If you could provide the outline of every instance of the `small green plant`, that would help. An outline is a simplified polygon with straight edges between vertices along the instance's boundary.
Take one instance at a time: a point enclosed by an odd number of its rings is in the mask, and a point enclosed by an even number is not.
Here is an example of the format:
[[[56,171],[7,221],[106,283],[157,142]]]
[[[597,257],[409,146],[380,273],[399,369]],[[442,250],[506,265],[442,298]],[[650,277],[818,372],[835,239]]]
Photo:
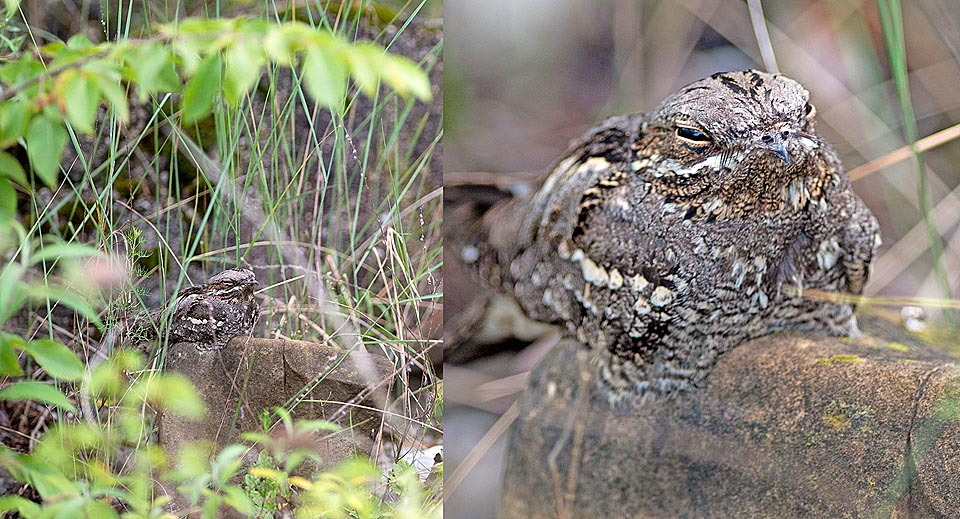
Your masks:
[[[101,518],[120,517],[115,508],[124,508],[127,518],[165,517],[161,507],[169,501],[169,496],[155,496],[153,481],[156,476],[170,472],[165,455],[157,446],[147,444],[152,426],[141,413],[145,407],[188,416],[200,416],[203,412],[203,406],[193,387],[178,374],[154,374],[130,380],[127,373],[143,370],[143,357],[136,352],[120,351],[90,371],[80,391],[85,421],[60,423],[44,434],[33,452],[26,454],[16,453],[0,445],[0,463],[18,480],[31,485],[44,500],[40,504],[15,496],[0,497],[0,511],[16,510],[25,518],[63,516]],[[73,356],[71,363],[79,365],[81,361],[67,350],[64,354]]]
[[[300,60],[305,88],[319,104],[341,112],[347,91],[347,80],[352,77],[362,91],[373,96],[382,82],[402,95],[429,99],[431,86],[425,74],[411,61],[385,52],[380,46],[368,43],[352,44],[338,36],[298,22],[272,23],[264,19],[190,19],[162,26],[154,38],[94,44],[81,34],[65,42],[54,42],[0,66],[0,150],[5,150],[23,141],[33,173],[48,187],[55,187],[60,159],[69,139],[65,122],[77,133],[92,134],[101,102],[106,102],[121,122],[130,119],[125,83],[135,86],[141,102],[160,92],[183,91],[180,120],[187,126],[210,114],[219,100],[235,108],[254,86],[268,63],[293,66]],[[25,171],[9,152],[0,151],[0,213],[8,221],[15,212],[16,198],[10,180],[29,188]]]

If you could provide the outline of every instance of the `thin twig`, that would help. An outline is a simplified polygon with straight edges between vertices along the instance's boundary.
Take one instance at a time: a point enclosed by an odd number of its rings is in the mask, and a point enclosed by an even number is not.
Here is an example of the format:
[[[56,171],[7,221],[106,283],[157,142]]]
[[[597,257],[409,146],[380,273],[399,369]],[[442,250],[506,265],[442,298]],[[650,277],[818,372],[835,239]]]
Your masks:
[[[886,168],[910,158],[913,152],[908,144],[850,170],[848,174],[851,180],[857,180],[882,169]],[[915,146],[917,152],[921,153],[950,142],[960,137],[960,123],[918,140]]]
[[[443,489],[444,499],[449,498],[463,481],[470,472],[498,439],[502,437],[519,415],[518,405],[516,401],[488,430],[451,474],[445,478],[445,485]]]

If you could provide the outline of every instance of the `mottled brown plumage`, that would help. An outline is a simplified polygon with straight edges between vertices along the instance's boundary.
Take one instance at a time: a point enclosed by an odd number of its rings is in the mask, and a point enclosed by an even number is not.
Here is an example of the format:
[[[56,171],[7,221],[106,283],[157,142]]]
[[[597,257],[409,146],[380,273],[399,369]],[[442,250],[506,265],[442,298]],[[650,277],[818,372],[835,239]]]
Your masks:
[[[663,101],[653,112],[612,118],[585,135],[558,164],[531,200],[517,201],[509,212],[522,224],[513,237],[513,222],[499,221],[511,230],[491,230],[496,266],[485,269],[490,279],[510,292],[533,319],[563,324],[572,335],[598,352],[601,386],[612,405],[624,407],[651,398],[669,398],[701,382],[721,354],[745,340],[780,330],[819,331],[842,336],[857,333],[852,306],[789,295],[784,286],[860,294],[879,239],[877,221],[853,191],[834,150],[815,134],[815,113],[807,92],[790,78],[753,71],[720,73],[688,85]]]
[[[254,290],[258,283],[253,272],[248,269],[228,269],[210,278],[206,283],[183,290],[167,310],[155,310],[145,319],[138,320],[131,327],[130,337],[134,340],[154,340],[162,335],[160,328],[163,312],[167,313],[168,343],[193,343],[201,351],[222,349],[234,336],[250,334],[259,315],[259,305],[254,296]]]

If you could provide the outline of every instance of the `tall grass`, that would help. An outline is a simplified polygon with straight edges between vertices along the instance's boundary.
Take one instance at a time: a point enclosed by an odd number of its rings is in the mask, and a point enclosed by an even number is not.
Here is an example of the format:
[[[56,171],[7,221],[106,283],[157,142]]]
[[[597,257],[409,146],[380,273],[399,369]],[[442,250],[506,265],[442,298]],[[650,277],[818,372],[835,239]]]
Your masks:
[[[342,115],[319,109],[305,93],[298,72],[274,66],[262,78],[256,93],[245,98],[235,110],[221,106],[212,117],[189,127],[179,127],[176,95],[164,95],[135,106],[130,124],[121,124],[115,114],[102,109],[97,134],[91,138],[72,133],[58,189],[36,192],[21,217],[28,227],[28,238],[55,236],[67,241],[93,244],[102,251],[132,260],[137,273],[120,296],[136,300],[124,313],[165,305],[182,289],[230,266],[252,267],[264,288],[258,295],[264,313],[257,335],[329,342],[350,350],[378,351],[392,359],[397,371],[392,408],[401,437],[411,444],[439,436],[439,417],[432,409],[440,399],[441,383],[429,353],[440,345],[438,318],[442,309],[439,165],[435,158],[442,136],[438,111],[383,88],[371,99],[352,87]],[[189,16],[261,16],[279,20],[297,19],[356,40],[370,40],[414,55],[428,72],[439,66],[443,40],[413,18],[440,9],[427,1],[398,2],[391,6],[364,2],[272,3],[192,2],[122,2],[120,12],[102,12],[102,39],[139,38],[156,25]],[[62,314],[53,304],[19,317],[14,330],[28,337],[54,336],[91,358],[99,347],[100,333],[82,319]],[[34,52],[47,34],[23,25],[27,40],[22,52]],[[130,243],[135,228],[143,232],[145,244]],[[164,347],[160,348],[152,369],[162,366]],[[415,46],[432,38],[437,42],[424,50]],[[81,2],[80,11],[91,11],[91,2]],[[37,12],[26,4],[25,13]]]

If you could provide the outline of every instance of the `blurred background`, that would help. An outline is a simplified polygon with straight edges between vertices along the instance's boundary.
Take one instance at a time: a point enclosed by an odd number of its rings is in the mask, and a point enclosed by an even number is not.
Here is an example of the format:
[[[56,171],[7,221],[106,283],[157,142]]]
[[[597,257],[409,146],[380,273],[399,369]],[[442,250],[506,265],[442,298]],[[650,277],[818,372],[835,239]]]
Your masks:
[[[734,0],[526,0],[445,0],[444,146],[445,184],[511,174],[545,172],[575,138],[607,116],[651,110],[662,98],[685,84],[718,71],[748,68],[771,70],[774,60],[780,72],[804,84],[818,109],[818,133],[834,145],[854,181],[854,188],[880,220],[884,242],[866,293],[879,299],[892,296],[927,297],[940,304],[956,296],[960,250],[956,232],[960,218],[960,141],[960,9],[954,0],[916,0],[904,3],[901,12],[909,99],[922,157],[930,215],[925,222],[920,186],[921,168],[909,153],[906,120],[894,81],[895,73],[887,43],[893,34],[883,28],[877,2],[856,0],[765,2]],[[499,420],[523,386],[523,376],[550,342],[543,340],[524,350],[503,352],[445,369],[446,400],[445,419],[447,493],[446,518],[487,518],[495,515],[507,419]],[[955,317],[930,305],[924,309],[928,320],[946,328]],[[446,315],[456,315],[456,289],[447,288]],[[445,267],[447,287],[458,283]],[[943,253],[930,253],[942,245]]]

